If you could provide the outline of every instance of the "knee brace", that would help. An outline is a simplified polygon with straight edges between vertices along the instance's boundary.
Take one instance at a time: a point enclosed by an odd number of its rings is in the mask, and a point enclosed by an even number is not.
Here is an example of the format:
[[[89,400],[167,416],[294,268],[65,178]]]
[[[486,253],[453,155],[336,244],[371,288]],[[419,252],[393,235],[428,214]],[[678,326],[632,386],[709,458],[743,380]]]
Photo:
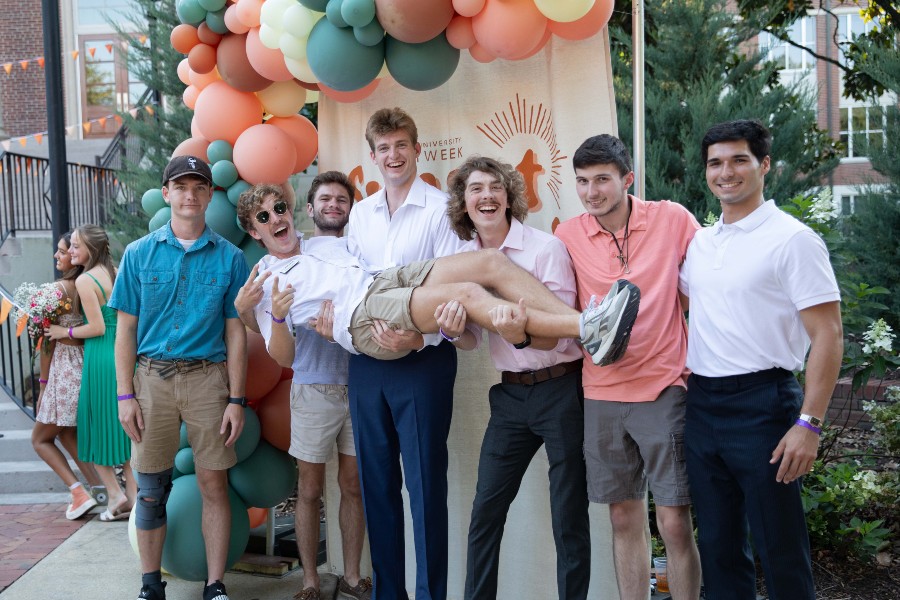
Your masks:
[[[172,487],[172,480],[173,468],[162,472],[149,474],[143,473],[137,473],[137,482],[138,486],[135,521],[135,525],[137,529],[149,531],[157,529],[166,525],[166,503]]]

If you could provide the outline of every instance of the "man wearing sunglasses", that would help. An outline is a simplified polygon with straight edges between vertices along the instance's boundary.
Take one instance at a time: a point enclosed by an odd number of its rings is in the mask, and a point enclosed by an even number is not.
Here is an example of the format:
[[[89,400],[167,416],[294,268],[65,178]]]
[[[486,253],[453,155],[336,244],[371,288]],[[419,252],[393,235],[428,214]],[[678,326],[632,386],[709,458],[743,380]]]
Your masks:
[[[119,421],[132,441],[132,466],[137,472],[138,492],[135,521],[142,572],[142,585],[138,599],[165,600],[165,584],[161,579],[161,558],[166,532],[166,502],[171,489],[175,454],[178,448],[180,422],[184,420],[193,452],[198,486],[203,500],[202,525],[208,574],[203,600],[228,600],[223,581],[230,531],[227,470],[237,462],[233,445],[241,433],[244,423],[246,355],[246,331],[233,304],[248,271],[242,251],[207,227],[204,216],[212,198],[212,173],[204,160],[193,156],[177,156],[168,163],[163,176],[163,195],[171,210],[171,220],[164,226],[127,246],[108,305],[118,311],[115,350]]]
[[[307,198],[307,213],[314,223],[314,237],[304,241],[293,229],[294,195],[289,183],[282,186],[256,186],[245,204],[255,220],[249,234],[270,253],[254,266],[235,303],[242,320],[249,328],[264,334],[270,354],[280,365],[294,369],[291,390],[291,440],[289,452],[297,461],[299,476],[295,525],[298,551],[304,571],[303,589],[294,597],[300,600],[320,600],[320,580],[316,569],[319,540],[320,499],[325,485],[325,468],[336,444],[338,451],[338,484],[341,494],[339,513],[344,570],[338,584],[339,598],[365,600],[371,597],[371,579],[360,577],[360,562],[365,531],[365,524],[349,408],[347,384],[349,353],[337,344],[331,343],[310,327],[296,326],[293,340],[283,328],[272,338],[272,321],[265,312],[258,325],[255,310],[263,297],[263,283],[269,278],[269,265],[314,249],[336,245],[346,249],[346,240],[342,237],[353,203],[353,187],[347,176],[337,170],[318,174],[313,180]],[[323,306],[321,322],[325,323],[331,306]]]

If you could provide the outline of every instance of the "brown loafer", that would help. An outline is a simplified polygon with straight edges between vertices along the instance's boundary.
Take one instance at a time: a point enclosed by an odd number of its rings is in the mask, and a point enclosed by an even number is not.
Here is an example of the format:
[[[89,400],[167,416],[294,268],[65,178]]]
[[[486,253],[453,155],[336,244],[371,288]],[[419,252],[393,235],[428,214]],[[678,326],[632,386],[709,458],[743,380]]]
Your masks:
[[[343,576],[339,579],[338,592],[338,597],[350,600],[370,600],[372,595],[372,582],[370,577],[361,578],[356,586],[350,586]]]
[[[302,590],[293,596],[294,600],[322,600],[318,589],[311,587],[307,587]]]

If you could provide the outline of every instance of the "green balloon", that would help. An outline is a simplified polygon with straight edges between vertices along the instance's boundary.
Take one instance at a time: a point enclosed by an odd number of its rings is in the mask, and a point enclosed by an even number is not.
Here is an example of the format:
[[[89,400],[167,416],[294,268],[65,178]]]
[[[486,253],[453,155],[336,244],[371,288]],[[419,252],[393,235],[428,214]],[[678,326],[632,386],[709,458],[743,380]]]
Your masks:
[[[342,18],[349,26],[356,27],[364,27],[374,20],[376,9],[374,0],[342,0],[340,8]]]
[[[190,447],[187,431],[186,423],[182,422],[180,427],[179,446],[179,450]]]
[[[438,87],[450,79],[458,66],[460,51],[449,44],[443,32],[431,40],[418,44],[409,44],[387,36],[385,47],[385,62],[392,77],[401,85],[409,89],[420,91],[430,90]]]
[[[167,531],[162,556],[162,567],[174,576],[187,581],[204,581],[207,577],[206,553],[201,529],[202,515],[202,498],[198,487],[196,475],[183,475],[174,481],[166,506],[167,514]],[[231,512],[229,544],[226,559],[226,569],[233,565],[245,551],[249,536],[249,519],[247,507],[234,490],[229,487],[228,496]]]
[[[185,474],[178,470],[177,467],[173,467],[172,474],[172,479],[173,481],[178,478],[185,475]]]
[[[254,451],[259,443],[261,432],[261,425],[259,419],[254,410],[249,407],[244,407],[244,426],[240,436],[235,443],[235,449],[238,463],[248,458]]]
[[[227,0],[198,0],[198,4],[203,8],[208,11],[212,12],[217,11],[224,8]]]
[[[385,31],[377,19],[373,19],[370,23],[362,27],[353,27],[354,35],[358,42],[366,46],[372,46],[376,45],[384,39]]]
[[[384,41],[371,46],[362,45],[356,39],[352,29],[335,27],[328,19],[320,19],[313,28],[308,39],[307,48],[309,65],[315,76],[327,86],[339,91],[352,91],[360,89],[372,82],[378,75],[384,63]]]
[[[342,15],[342,8],[343,0],[329,0],[325,10],[327,20],[331,22],[331,24],[338,28],[345,28],[350,26],[348,24],[344,19]]]
[[[261,440],[254,451],[248,458],[229,469],[229,484],[248,506],[263,508],[268,508],[279,504],[293,492],[297,481],[297,473],[295,461],[286,453]]]
[[[142,208],[146,214],[153,215],[162,208],[167,206],[161,190],[160,188],[153,188],[148,190],[142,195],[141,202]]]
[[[205,219],[207,224],[211,229],[230,242],[235,245],[239,245],[246,234],[237,227],[235,221],[236,214],[235,209],[228,200],[226,192],[217,189],[213,194],[213,197],[206,211]]]
[[[239,247],[244,253],[248,267],[252,269],[252,268],[261,258],[267,254],[265,248],[259,245],[255,239],[248,234],[243,243]]]
[[[300,4],[301,4],[312,10],[319,12],[325,12],[327,6],[329,2],[328,0],[298,0]]]
[[[185,24],[198,25],[206,19],[207,11],[199,4],[198,0],[176,0],[176,13],[180,21]]]
[[[233,161],[233,148],[231,144],[224,140],[215,140],[210,143],[207,149],[207,155],[211,163],[214,164],[221,160]]]
[[[169,206],[165,206],[156,212],[150,220],[148,226],[149,231],[154,231],[165,225],[171,219],[171,209]]]
[[[206,24],[212,31],[221,35],[229,34],[229,30],[224,20],[225,8],[220,9],[220,10],[208,12],[205,19]]]
[[[178,451],[175,457],[175,468],[185,475],[195,473],[194,454],[192,449],[189,446],[188,448],[184,448]]]
[[[212,166],[211,170],[214,184],[218,186],[227,189],[237,181],[238,177],[238,172],[233,162],[229,160],[219,160]]]
[[[241,194],[252,186],[244,180],[239,179],[229,187],[227,191],[227,196],[230,203],[236,207],[238,203]]]

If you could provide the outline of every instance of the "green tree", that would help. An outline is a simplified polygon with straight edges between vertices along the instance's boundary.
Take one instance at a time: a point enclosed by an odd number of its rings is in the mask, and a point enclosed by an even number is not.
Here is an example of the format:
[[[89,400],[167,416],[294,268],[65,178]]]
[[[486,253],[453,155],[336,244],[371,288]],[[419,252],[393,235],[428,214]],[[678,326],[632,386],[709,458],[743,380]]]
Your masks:
[[[646,3],[647,23],[645,99],[646,111],[646,177],[648,198],[671,198],[685,205],[701,220],[711,211],[719,213],[718,201],[707,190],[699,144],[707,128],[717,122],[738,118],[760,118],[773,132],[773,168],[766,181],[766,195],[782,202],[816,186],[838,162],[836,142],[817,127],[812,92],[798,85],[786,86],[780,83],[776,67],[767,63],[745,43],[750,38],[733,26],[733,17],[719,0],[657,0]],[[617,104],[619,130],[627,142],[632,130],[632,45],[630,17],[611,24],[614,82]]]

